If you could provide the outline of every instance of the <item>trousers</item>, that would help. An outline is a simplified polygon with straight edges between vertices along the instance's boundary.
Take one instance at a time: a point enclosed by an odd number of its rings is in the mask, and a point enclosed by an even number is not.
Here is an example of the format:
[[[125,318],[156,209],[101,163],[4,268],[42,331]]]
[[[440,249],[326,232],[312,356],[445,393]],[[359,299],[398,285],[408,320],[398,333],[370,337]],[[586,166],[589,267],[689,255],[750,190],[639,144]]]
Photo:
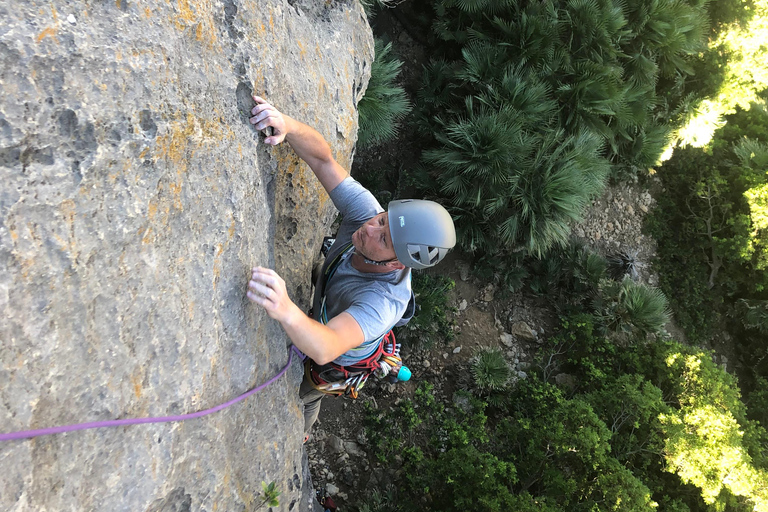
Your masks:
[[[327,395],[316,389],[309,380],[310,376],[306,373],[300,387],[299,394],[304,404],[304,433],[309,434],[313,425],[316,421],[318,417],[322,399]]]

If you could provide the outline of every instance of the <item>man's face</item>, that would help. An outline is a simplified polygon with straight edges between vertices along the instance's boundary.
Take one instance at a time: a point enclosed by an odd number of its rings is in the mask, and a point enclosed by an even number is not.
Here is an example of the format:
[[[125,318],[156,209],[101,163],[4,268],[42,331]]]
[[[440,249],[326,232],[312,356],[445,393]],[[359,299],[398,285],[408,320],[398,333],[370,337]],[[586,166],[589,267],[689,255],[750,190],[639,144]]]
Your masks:
[[[368,259],[378,261],[389,261],[395,259],[396,255],[393,247],[389,229],[388,216],[388,212],[383,212],[370,219],[356,231],[352,234],[352,241],[355,249]]]

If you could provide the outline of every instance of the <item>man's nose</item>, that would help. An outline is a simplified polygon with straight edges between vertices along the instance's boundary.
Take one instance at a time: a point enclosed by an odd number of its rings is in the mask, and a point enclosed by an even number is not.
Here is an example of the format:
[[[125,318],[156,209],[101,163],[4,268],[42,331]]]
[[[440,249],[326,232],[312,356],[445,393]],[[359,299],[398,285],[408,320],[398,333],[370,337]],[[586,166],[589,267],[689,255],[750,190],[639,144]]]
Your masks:
[[[375,225],[371,224],[366,224],[366,231],[369,237],[370,236],[375,236],[377,229],[377,227]]]

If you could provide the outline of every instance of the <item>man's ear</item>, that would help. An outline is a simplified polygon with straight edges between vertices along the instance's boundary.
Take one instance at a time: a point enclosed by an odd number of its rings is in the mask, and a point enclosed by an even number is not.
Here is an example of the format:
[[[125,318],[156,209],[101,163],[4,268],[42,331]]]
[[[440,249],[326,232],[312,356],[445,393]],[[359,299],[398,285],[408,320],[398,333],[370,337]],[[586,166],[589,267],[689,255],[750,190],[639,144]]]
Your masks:
[[[401,270],[405,268],[407,268],[398,260],[393,260],[395,261],[391,261],[386,264],[387,267],[393,270]]]

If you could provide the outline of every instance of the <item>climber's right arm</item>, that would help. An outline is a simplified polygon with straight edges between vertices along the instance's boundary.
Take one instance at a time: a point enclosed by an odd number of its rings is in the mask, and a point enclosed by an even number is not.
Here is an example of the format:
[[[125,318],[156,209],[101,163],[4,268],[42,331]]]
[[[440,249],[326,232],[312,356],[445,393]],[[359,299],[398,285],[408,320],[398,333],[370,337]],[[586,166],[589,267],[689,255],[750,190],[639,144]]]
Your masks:
[[[337,163],[332,154],[330,147],[321,134],[309,126],[283,114],[261,97],[254,96],[257,106],[252,109],[252,116],[249,121],[255,125],[257,129],[262,130],[269,126],[273,127],[273,134],[265,139],[266,144],[277,145],[285,139],[299,157],[306,162],[315,174],[327,192],[331,191],[349,175],[347,171]]]

